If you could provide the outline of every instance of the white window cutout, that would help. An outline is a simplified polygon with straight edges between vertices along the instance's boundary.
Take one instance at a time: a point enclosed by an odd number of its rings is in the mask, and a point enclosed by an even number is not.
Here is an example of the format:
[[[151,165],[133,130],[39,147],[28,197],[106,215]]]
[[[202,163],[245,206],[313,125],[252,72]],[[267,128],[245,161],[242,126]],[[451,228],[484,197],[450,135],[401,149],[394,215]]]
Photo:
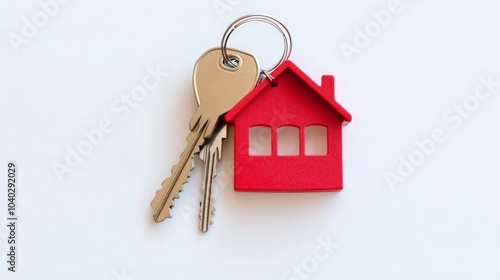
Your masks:
[[[299,128],[291,126],[285,126],[278,128],[278,148],[277,155],[299,155]]]
[[[267,126],[253,126],[255,127],[250,127],[249,132],[249,155],[263,156],[267,155],[271,155],[271,128]]]
[[[327,137],[327,127],[319,125],[314,125],[305,127],[305,155],[326,155],[328,150]]]

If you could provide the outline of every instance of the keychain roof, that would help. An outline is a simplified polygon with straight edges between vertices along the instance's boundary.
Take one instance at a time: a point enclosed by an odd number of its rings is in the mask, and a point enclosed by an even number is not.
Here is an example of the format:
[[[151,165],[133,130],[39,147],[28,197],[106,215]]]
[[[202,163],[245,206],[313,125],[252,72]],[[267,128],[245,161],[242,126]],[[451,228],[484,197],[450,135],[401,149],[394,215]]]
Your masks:
[[[253,90],[233,107],[226,115],[225,118],[226,122],[231,123],[239,112],[249,105],[255,97],[263,92],[265,88],[270,86],[273,87],[277,86],[277,81],[282,74],[287,75],[293,75],[297,78],[302,80],[308,86],[320,97],[336,111],[341,115],[344,120],[344,125],[346,125],[353,119],[349,112],[341,106],[334,98],[334,79],[332,75],[324,75],[322,78],[322,87],[319,86],[291,61],[288,60],[279,65],[276,70],[272,72],[272,79],[268,82],[262,82]],[[276,85],[272,84],[276,81]]]

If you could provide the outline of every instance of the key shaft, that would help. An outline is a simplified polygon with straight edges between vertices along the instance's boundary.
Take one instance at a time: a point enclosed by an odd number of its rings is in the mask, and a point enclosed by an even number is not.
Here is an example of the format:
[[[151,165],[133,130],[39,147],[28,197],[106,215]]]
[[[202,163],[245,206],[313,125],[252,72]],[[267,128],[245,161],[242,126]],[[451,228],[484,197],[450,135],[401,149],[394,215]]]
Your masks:
[[[216,176],[216,167],[222,156],[222,143],[227,135],[227,125],[223,122],[221,122],[214,133],[213,137],[210,140],[203,148],[200,154],[200,158],[205,162],[204,179],[202,189],[202,199],[200,203],[200,230],[203,232],[207,232],[212,222],[212,218],[215,212],[214,201],[212,191],[213,181]]]
[[[216,163],[216,155],[212,155],[209,148],[204,150],[205,164],[205,169],[204,180],[202,190],[203,194],[201,203],[200,204],[200,230],[207,233],[209,225],[212,223],[211,217],[212,218],[214,212],[213,201],[212,189],[213,179],[215,176],[214,172]]]

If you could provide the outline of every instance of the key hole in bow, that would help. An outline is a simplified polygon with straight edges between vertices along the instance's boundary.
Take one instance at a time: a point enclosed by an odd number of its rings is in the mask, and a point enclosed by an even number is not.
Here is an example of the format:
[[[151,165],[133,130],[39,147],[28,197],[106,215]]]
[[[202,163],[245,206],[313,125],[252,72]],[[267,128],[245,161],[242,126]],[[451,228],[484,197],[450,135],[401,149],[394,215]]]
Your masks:
[[[238,67],[239,63],[239,58],[236,56],[229,54],[229,61],[223,59],[223,65],[230,68],[234,68]]]

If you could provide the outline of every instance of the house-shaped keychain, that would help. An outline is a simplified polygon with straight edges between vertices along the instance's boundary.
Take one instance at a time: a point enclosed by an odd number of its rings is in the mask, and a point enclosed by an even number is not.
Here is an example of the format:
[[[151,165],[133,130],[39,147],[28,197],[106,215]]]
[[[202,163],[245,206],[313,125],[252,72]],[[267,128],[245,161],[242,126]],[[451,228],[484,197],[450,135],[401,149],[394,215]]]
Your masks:
[[[290,61],[286,61],[270,74],[275,78],[273,83],[265,79],[225,115],[225,121],[235,126],[235,156],[234,187],[238,191],[301,192],[312,191],[338,191],[343,188],[342,155],[342,126],[351,121],[351,116],[334,98],[334,77],[330,75],[323,75],[320,87]],[[324,138],[316,142],[324,142],[323,148],[308,145],[309,136]],[[291,141],[285,151],[278,143],[286,136],[288,140],[292,135],[299,141]],[[251,131],[259,131],[255,136]]]

